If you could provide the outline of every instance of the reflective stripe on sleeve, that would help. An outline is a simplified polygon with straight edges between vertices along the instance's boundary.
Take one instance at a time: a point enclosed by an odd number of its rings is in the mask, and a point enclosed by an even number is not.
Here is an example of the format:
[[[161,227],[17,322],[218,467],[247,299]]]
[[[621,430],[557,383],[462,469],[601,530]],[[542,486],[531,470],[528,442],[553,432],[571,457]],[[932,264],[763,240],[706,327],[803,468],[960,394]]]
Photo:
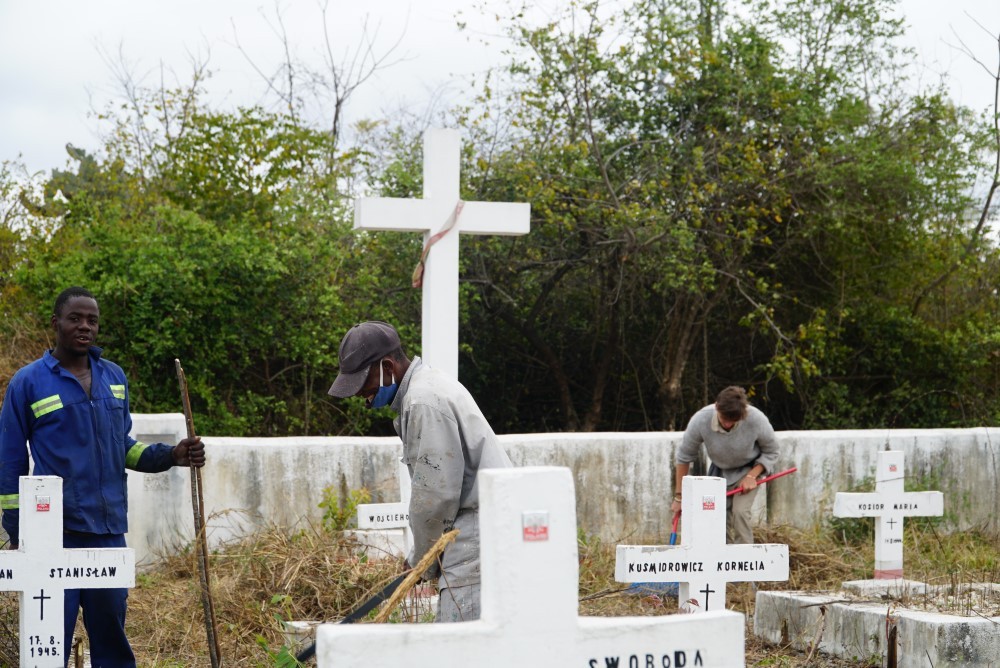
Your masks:
[[[0,509],[5,510],[10,510],[19,509],[19,494],[10,494],[8,495],[0,495]]]
[[[134,468],[140,459],[142,453],[148,446],[147,444],[137,441],[129,450],[125,459],[125,465],[129,468]]]
[[[49,413],[63,408],[60,396],[56,394],[33,403],[30,407],[35,417],[38,418]]]
[[[110,390],[113,396],[118,399],[125,400],[125,385],[110,385]]]

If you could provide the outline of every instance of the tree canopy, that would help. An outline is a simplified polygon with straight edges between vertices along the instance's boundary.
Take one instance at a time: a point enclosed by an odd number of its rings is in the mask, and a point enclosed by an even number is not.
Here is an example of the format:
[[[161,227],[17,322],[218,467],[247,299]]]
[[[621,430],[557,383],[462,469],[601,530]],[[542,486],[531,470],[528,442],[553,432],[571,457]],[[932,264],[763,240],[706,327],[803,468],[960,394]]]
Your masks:
[[[635,0],[621,13],[609,13],[597,2],[570,2],[562,14],[540,18],[518,7],[498,19],[513,44],[511,55],[446,122],[464,131],[462,197],[532,204],[532,232],[520,238],[479,237],[463,240],[460,375],[499,432],[678,429],[725,385],[743,385],[778,428],[948,427],[987,424],[1000,418],[1000,331],[996,240],[987,233],[996,212],[998,125],[953,103],[940,89],[903,95],[907,55],[897,48],[902,29],[889,0],[796,0],[755,2],[748,12],[724,1]],[[365,193],[418,198],[421,190],[420,129],[405,118],[360,123],[348,146],[341,131],[309,126],[295,110],[213,110],[198,96],[197,79],[190,90],[133,92],[128,112],[109,113],[105,144],[92,152],[70,147],[76,170],[53,172],[38,189],[15,196],[11,172],[1,170],[0,280],[3,336],[17,349],[0,362],[38,356],[55,293],[70,284],[86,285],[101,301],[103,346],[130,376],[134,411],[177,411],[173,359],[183,359],[202,433],[249,435],[372,433],[389,428],[355,402],[327,398],[341,335],[358,320],[385,319],[398,325],[409,353],[419,353],[420,294],[408,285],[421,245],[412,235],[352,231],[352,201]]]

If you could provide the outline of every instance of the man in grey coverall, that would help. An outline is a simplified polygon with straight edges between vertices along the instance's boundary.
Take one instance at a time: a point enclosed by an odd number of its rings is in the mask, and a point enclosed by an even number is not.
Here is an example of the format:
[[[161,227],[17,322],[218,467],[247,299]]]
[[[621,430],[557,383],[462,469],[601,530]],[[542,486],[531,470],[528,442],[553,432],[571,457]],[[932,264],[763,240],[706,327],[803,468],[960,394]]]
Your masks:
[[[778,460],[778,445],[772,425],[762,412],[749,404],[746,393],[741,387],[730,386],[720,392],[715,402],[699,410],[690,420],[676,454],[675,491],[671,508],[673,515],[680,513],[682,480],[699,454],[700,446],[704,444],[712,465],[708,475],[726,478],[727,491],[739,489],[740,493],[727,497],[727,542],[752,544],[751,507],[759,489],[757,481],[760,476],[773,472]]]
[[[438,578],[439,599],[438,622],[471,621],[480,617],[480,582],[478,473],[480,469],[511,467],[511,462],[471,395],[456,379],[423,363],[419,357],[409,360],[404,353],[397,331],[386,322],[370,321],[354,326],[345,334],[339,349],[340,371],[328,394],[338,397],[362,396],[369,408],[390,407],[397,415],[392,424],[403,443],[403,459],[411,477],[410,523],[414,544],[407,558],[407,568],[415,564],[446,530],[459,529],[458,538],[446,548],[439,562],[422,574],[424,579]]]

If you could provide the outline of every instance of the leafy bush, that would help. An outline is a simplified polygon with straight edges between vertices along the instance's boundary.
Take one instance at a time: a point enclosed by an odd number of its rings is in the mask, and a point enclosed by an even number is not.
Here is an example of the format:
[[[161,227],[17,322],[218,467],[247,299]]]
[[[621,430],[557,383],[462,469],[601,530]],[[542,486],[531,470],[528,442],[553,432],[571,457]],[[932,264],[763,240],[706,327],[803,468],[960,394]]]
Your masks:
[[[333,485],[323,488],[323,499],[317,506],[325,511],[322,518],[322,525],[324,529],[332,533],[341,531],[356,526],[357,509],[358,505],[371,502],[371,494],[367,489],[351,490],[346,499],[341,500]]]

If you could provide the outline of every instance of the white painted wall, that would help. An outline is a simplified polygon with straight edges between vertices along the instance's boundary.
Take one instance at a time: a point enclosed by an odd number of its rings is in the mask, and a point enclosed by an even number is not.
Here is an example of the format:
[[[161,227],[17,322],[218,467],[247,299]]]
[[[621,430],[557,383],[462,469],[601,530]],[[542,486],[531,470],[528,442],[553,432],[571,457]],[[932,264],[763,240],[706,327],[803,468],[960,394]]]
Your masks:
[[[908,489],[927,489],[930,482],[944,494],[945,516],[956,530],[979,526],[1000,534],[1000,429],[975,429],[778,432],[783,451],[779,468],[798,467],[798,472],[770,483],[759,497],[771,522],[807,528],[823,524],[831,517],[834,495],[873,479],[877,451],[887,448],[905,451]],[[202,474],[211,544],[215,545],[266,525],[300,526],[307,521],[319,522],[324,488],[332,485],[342,496],[352,489],[368,487],[375,503],[398,500],[396,465],[402,449],[398,438],[335,437],[227,438],[204,436],[209,460]],[[682,434],[674,432],[592,433],[504,435],[499,438],[517,466],[568,466],[574,475],[580,528],[610,544],[667,542],[670,530],[668,500],[672,485],[672,459]],[[188,470],[174,469],[168,473],[152,475],[129,472],[130,524],[129,542],[141,566],[190,542],[193,534]],[[175,443],[185,431],[182,414],[133,415],[134,435],[142,441]]]

